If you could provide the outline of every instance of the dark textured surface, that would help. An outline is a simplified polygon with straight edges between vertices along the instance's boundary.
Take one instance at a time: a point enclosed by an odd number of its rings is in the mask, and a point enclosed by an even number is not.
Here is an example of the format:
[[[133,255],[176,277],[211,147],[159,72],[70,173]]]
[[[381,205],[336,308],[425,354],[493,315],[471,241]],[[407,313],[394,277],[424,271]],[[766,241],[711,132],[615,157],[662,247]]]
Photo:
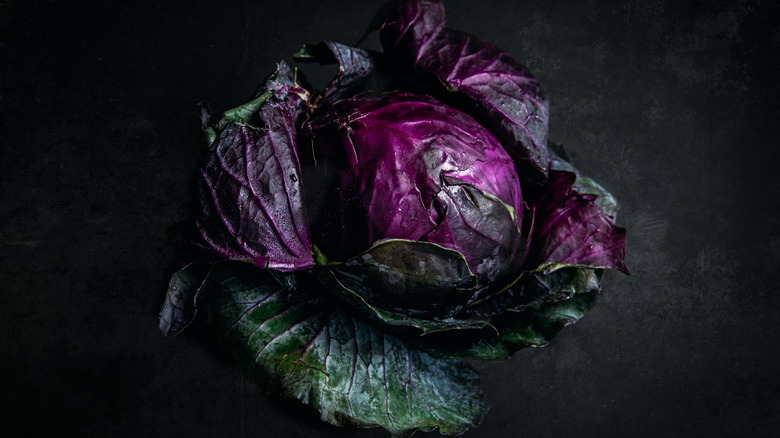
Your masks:
[[[202,156],[197,103],[207,99],[217,112],[243,102],[281,59],[289,60],[302,43],[328,38],[347,43],[355,41],[381,2],[160,2],[101,3],[0,1],[0,326],[0,418],[5,436],[67,436],[386,437],[383,431],[342,431],[325,425],[286,402],[264,395],[198,332],[176,339],[162,338],[155,325],[168,279],[176,267],[176,224],[188,218],[195,172]],[[601,301],[580,323],[568,328],[546,348],[523,350],[507,361],[475,363],[493,407],[481,426],[465,436],[590,437],[767,437],[780,435],[780,299],[778,295],[780,236],[777,125],[779,121],[780,11],[769,2],[579,2],[564,6],[553,2],[449,1],[446,5],[450,25],[481,36],[516,57],[536,75],[551,100],[550,138],[565,145],[576,166],[609,188],[623,204],[618,223],[628,228],[630,277],[610,272]]]

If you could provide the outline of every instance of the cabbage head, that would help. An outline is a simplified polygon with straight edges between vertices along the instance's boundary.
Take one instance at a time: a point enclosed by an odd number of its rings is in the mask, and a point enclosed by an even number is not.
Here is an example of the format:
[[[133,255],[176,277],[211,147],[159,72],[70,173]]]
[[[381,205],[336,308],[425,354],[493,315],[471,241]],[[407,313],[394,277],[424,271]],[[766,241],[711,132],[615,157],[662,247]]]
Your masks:
[[[601,185],[579,173],[567,160],[563,149],[548,142],[548,102],[536,78],[511,56],[477,37],[446,27],[440,1],[392,0],[380,10],[366,33],[378,32],[384,50],[379,53],[330,41],[306,45],[293,57],[300,63],[336,64],[340,71],[323,90],[310,86],[301,71],[282,61],[247,103],[225,112],[216,124],[203,117],[209,148],[198,178],[198,212],[193,222],[192,259],[172,278],[159,326],[165,335],[174,336],[199,317],[215,329],[238,360],[272,392],[299,399],[332,424],[384,428],[396,435],[438,429],[442,434],[456,435],[480,423],[488,408],[476,374],[463,359],[503,359],[524,347],[545,345],[565,327],[581,318],[595,303],[604,269],[625,271],[625,230],[614,224],[617,202]]]

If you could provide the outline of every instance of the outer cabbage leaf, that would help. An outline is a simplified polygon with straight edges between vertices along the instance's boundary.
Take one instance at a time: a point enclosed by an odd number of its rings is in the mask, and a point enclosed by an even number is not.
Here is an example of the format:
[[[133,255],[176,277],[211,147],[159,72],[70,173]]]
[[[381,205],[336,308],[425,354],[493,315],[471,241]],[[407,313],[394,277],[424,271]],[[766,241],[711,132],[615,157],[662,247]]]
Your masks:
[[[437,428],[444,434],[454,435],[479,422],[488,409],[475,372],[462,361],[434,358],[395,336],[387,334],[351,316],[333,303],[306,291],[317,285],[296,274],[259,269],[247,263],[227,261],[215,264],[195,295],[195,305],[215,330],[223,336],[242,363],[274,392],[297,399],[319,410],[323,421],[342,426],[352,424],[364,427],[381,426],[396,435]]]
[[[176,335],[185,329],[195,319],[197,312],[194,301],[195,294],[210,271],[210,265],[203,263],[195,263],[187,266],[174,274],[171,279],[163,308],[160,313],[159,320],[159,328],[164,335],[171,337]]]
[[[331,41],[324,41],[319,43],[305,45],[293,56],[297,62],[316,62],[321,65],[339,63],[339,72],[336,76],[328,85],[317,100],[310,105],[314,107],[323,106],[353,95],[358,88],[368,79],[374,70],[375,62],[371,54],[366,50],[352,47]]]
[[[488,318],[471,318],[411,316],[407,313],[384,309],[368,301],[358,292],[352,289],[362,290],[364,285],[358,283],[356,287],[350,288],[340,281],[339,276],[329,269],[320,269],[318,273],[318,279],[329,291],[343,303],[347,305],[354,314],[363,319],[377,325],[390,332],[405,336],[410,336],[450,330],[471,329],[482,328],[488,324]]]
[[[452,316],[463,309],[476,293],[477,277],[471,272],[463,255],[458,252],[432,243],[394,239],[379,242],[366,252],[343,263],[334,264],[321,268],[317,278],[333,295],[349,306],[361,317],[387,327],[414,329],[411,334],[415,335],[447,330],[484,327],[488,323],[488,318],[461,318]]]
[[[362,254],[343,263],[335,265],[330,268],[338,282],[359,295],[367,302],[376,307],[413,316],[427,316],[434,315],[444,317],[458,310],[470,300],[477,285],[477,278],[470,270],[465,258],[459,252],[430,243],[402,240],[386,240],[378,243]]]
[[[471,345],[466,357],[481,359],[499,359],[509,357],[521,348],[545,346],[561,332],[565,327],[578,321],[592,308],[596,301],[599,292],[594,292],[579,294],[563,301],[556,301],[548,303],[537,310],[529,310],[517,313],[508,312],[492,323],[499,335],[491,341],[476,343]],[[444,357],[464,357],[459,351],[456,355],[445,354]]]
[[[526,259],[524,271],[542,270],[548,272],[567,266],[581,266],[595,268],[610,268],[630,273],[623,261],[625,256],[626,232],[624,228],[615,226],[610,216],[606,216],[601,206],[595,203],[597,196],[590,193],[580,194],[573,189],[577,175],[566,171],[551,170],[548,182],[529,202],[532,206],[529,212],[532,217],[533,228],[530,243],[531,251]]]
[[[584,293],[600,289],[600,270],[576,267],[566,267],[552,272],[546,275],[541,272],[527,272],[515,283],[510,287],[493,295],[474,303],[464,310],[460,317],[478,319],[491,318],[506,312],[519,312],[529,309],[537,309],[547,303],[554,301],[560,301],[571,298],[575,293]]]
[[[546,178],[549,161],[547,142],[549,114],[547,100],[538,82],[527,69],[504,52],[477,37],[444,26],[444,8],[438,0],[395,0],[385,5],[380,11],[370,29],[381,30],[380,37],[385,50],[402,69],[401,76],[412,74],[427,85],[439,83],[492,131],[517,161],[519,174],[536,183],[543,182]],[[430,76],[437,81],[429,81]]]
[[[297,139],[296,123],[308,100],[308,92],[295,84],[295,73],[281,62],[278,70],[263,86],[255,99],[242,106],[227,112],[216,128],[219,132],[201,171],[198,185],[201,210],[196,220],[201,239],[198,244],[225,258],[248,260],[259,266],[288,271],[312,266],[312,245],[304,206],[301,170],[297,152]]]
[[[551,169],[570,172],[575,174],[576,178],[572,188],[578,193],[598,196],[594,201],[594,204],[602,208],[604,215],[609,217],[613,222],[616,220],[618,209],[617,199],[602,186],[594,180],[581,174],[570,162],[563,145],[550,142],[551,160]]]
[[[550,342],[564,327],[577,321],[593,306],[600,290],[599,279],[600,274],[591,269],[570,267],[544,275],[540,273],[525,276],[514,286],[504,293],[468,310],[465,314],[474,317],[493,315],[489,326],[479,330],[466,330],[434,333],[418,338],[415,342],[418,346],[432,354],[450,358],[499,359],[507,358],[521,348],[543,346]]]

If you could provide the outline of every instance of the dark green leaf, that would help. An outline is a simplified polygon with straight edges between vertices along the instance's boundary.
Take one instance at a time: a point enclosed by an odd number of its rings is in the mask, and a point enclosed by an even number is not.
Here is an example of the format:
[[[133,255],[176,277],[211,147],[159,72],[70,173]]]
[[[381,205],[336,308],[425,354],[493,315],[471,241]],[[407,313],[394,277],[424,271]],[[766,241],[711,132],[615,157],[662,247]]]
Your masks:
[[[194,299],[196,292],[206,277],[210,269],[210,264],[196,263],[187,266],[174,274],[169,283],[169,287],[164,305],[159,317],[159,328],[165,336],[173,337],[186,328],[194,320],[196,313]]]
[[[356,293],[373,306],[391,311],[414,316],[434,315],[444,317],[454,312],[467,303],[473,295],[478,280],[470,270],[465,258],[457,251],[441,247],[433,243],[393,239],[380,242],[359,256],[331,268],[336,278],[344,287]]]
[[[341,283],[333,272],[328,269],[322,269],[318,277],[321,283],[327,287],[329,291],[349,306],[364,319],[374,322],[394,327],[414,328],[414,334],[425,334],[440,331],[471,328],[483,328],[489,321],[485,318],[455,318],[449,317],[428,319],[420,317],[414,317],[404,313],[386,310],[371,304],[359,294]]]
[[[479,330],[469,330],[435,333],[419,338],[416,342],[421,348],[433,354],[453,358],[498,359],[507,358],[520,349],[531,346],[542,346],[547,344],[566,326],[579,320],[593,305],[600,289],[598,273],[586,268],[571,267],[556,271],[546,276],[539,273],[523,277],[520,282],[504,293],[513,295],[511,302],[501,302],[502,296],[494,297],[495,303],[484,302],[477,313],[483,315],[490,311],[497,312],[496,316],[490,320],[490,327]],[[503,304],[505,308],[497,308]]]
[[[366,427],[380,426],[395,434],[437,429],[446,434],[457,434],[478,423],[487,410],[475,372],[462,361],[447,359],[435,359],[398,338],[354,318],[329,302],[302,291],[312,284],[297,285],[291,278],[296,274],[279,274],[238,262],[223,262],[215,265],[196,297],[197,308],[206,313],[210,324],[223,335],[241,360],[268,382],[271,390],[300,400],[318,410],[323,420],[336,425],[353,424]]]
[[[257,129],[263,129],[265,124],[257,117],[257,113],[263,105],[273,94],[273,90],[263,90],[250,101],[235,108],[225,111],[224,116],[228,121],[241,125]]]
[[[472,305],[464,311],[464,314],[477,318],[491,317],[507,311],[517,312],[527,309],[537,309],[545,303],[553,301],[560,301],[570,298],[576,293],[585,293],[600,289],[599,279],[593,269],[573,267],[569,267],[556,270],[546,275],[541,272],[533,272],[525,273],[521,279],[507,290]]]
[[[493,342],[478,344],[471,349],[470,354],[476,358],[488,359],[508,357],[518,350],[527,347],[537,347],[546,345],[565,327],[581,319],[585,314],[595,303],[598,293],[594,291],[589,293],[575,295],[563,301],[551,302],[543,306],[538,310],[531,310],[517,313],[507,312],[494,322],[496,328],[500,334]]]

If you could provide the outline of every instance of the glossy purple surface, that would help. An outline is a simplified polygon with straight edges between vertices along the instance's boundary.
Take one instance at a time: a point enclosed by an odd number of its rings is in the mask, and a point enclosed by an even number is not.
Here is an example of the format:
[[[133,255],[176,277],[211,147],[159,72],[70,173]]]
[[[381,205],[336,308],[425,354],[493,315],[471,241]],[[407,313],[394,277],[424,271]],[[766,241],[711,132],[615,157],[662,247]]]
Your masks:
[[[510,209],[505,215],[508,219],[503,225],[519,233],[522,215],[510,216],[522,210],[522,193],[513,161],[490,133],[467,114],[444,105],[432,98],[402,93],[349,99],[341,102],[309,123],[312,140],[312,151],[317,167],[304,170],[330,175],[330,197],[314,221],[314,239],[328,255],[341,259],[356,255],[378,240],[389,238],[430,241],[461,252],[476,265],[486,254],[474,255],[472,242],[497,231],[489,221],[474,223],[468,228],[469,239],[457,239],[458,230],[448,217],[447,209],[480,209],[477,205],[450,206],[441,198],[448,187],[466,184],[497,198]],[[492,242],[492,247],[507,244],[500,239]]]
[[[595,195],[576,193],[572,188],[576,176],[574,173],[552,170],[548,181],[541,194],[534,200],[532,233],[529,258],[526,262],[528,268],[548,264],[579,265],[617,269],[625,273],[630,273],[623,261],[626,253],[626,229],[615,226],[610,217],[605,217],[601,207],[594,204]]]
[[[311,241],[304,203],[301,171],[297,153],[297,119],[304,106],[305,91],[293,84],[293,71],[283,63],[280,67],[279,77],[269,81],[263,86],[271,93],[257,112],[258,127],[229,122],[211,147],[206,163],[202,168],[199,183],[200,212],[195,222],[200,238],[196,243],[224,258],[249,260],[258,266],[287,271],[307,268],[313,265]]]
[[[546,148],[549,116],[547,99],[538,82],[528,69],[505,52],[478,37],[445,26],[445,12],[440,1],[392,1],[382,9],[375,19],[374,27],[381,30],[381,38],[384,49],[401,65],[400,69],[421,79],[436,78],[431,82],[440,82],[447,91],[463,101],[495,134],[517,161],[524,178],[538,184],[546,179],[549,156]]]

